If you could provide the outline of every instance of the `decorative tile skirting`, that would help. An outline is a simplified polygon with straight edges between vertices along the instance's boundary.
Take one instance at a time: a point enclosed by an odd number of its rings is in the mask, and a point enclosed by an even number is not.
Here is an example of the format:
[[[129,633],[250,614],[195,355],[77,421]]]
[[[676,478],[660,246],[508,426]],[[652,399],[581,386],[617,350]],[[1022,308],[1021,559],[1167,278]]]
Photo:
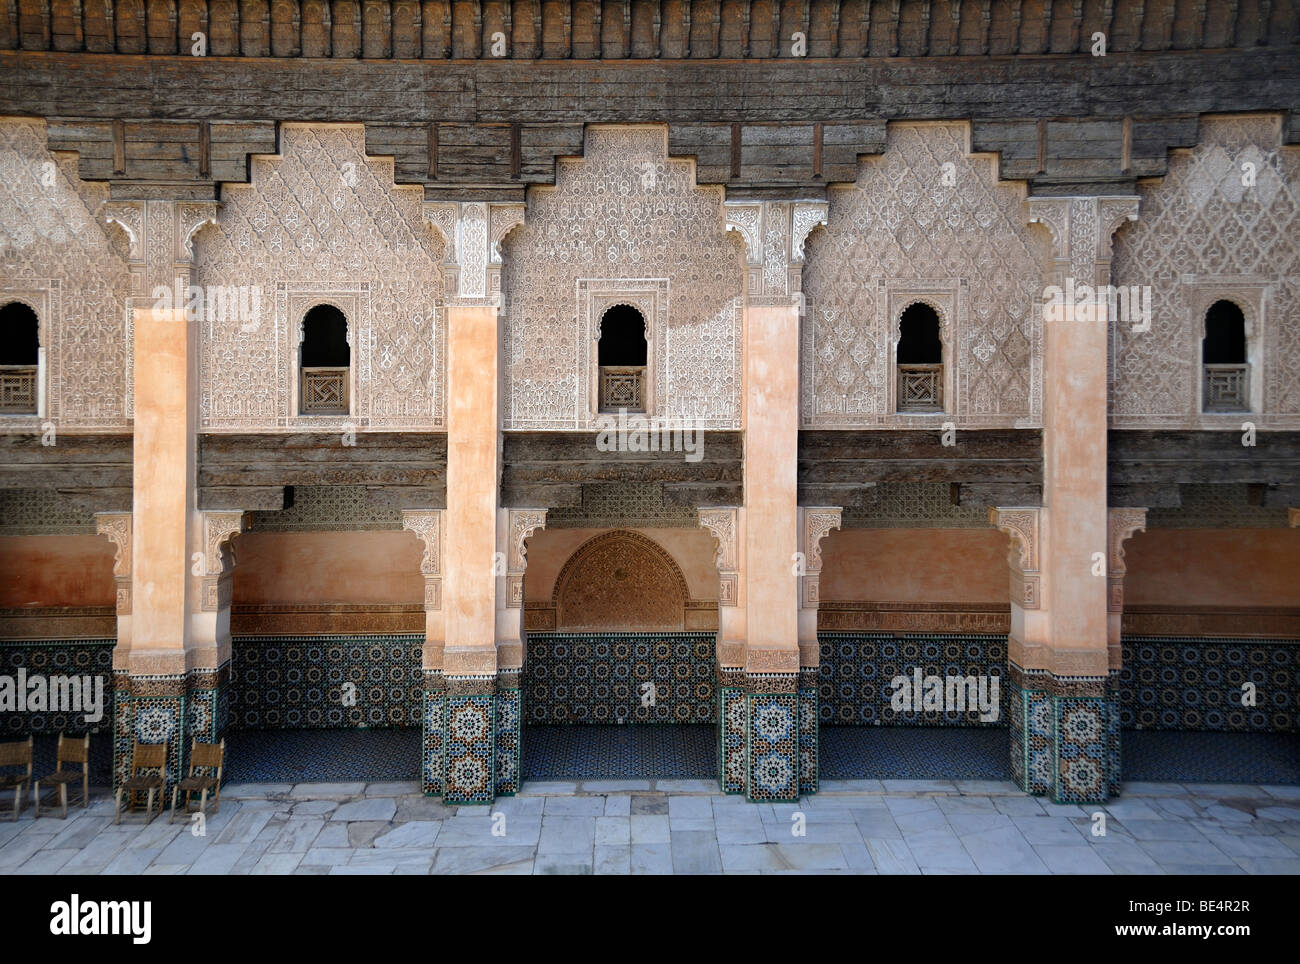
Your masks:
[[[422,634],[386,635],[350,636],[262,636],[234,637],[232,644],[230,726],[237,729],[384,727],[414,727],[422,725]]]
[[[1135,729],[1279,732],[1300,732],[1300,639],[1274,640],[1139,636],[1123,637],[1123,661],[1118,680],[1122,727]],[[1254,684],[1255,707],[1242,706],[1244,684]]]
[[[1004,635],[851,633],[819,633],[820,659],[817,684],[820,707],[820,722],[824,725],[979,726],[1005,726],[1009,707],[1005,683],[1008,638]],[[993,677],[999,680],[999,712],[996,720],[981,721],[979,710],[896,710],[890,705],[895,691],[891,681],[899,675],[911,680],[919,668],[923,677],[987,677],[990,697]]]
[[[742,687],[724,685],[719,688],[719,749],[718,756],[720,784],[724,793],[733,794],[744,794],[747,788],[747,764],[748,702]]]
[[[1058,679],[1041,672],[1026,672],[1011,664],[1007,676],[1012,774],[1020,788],[1028,793],[1051,796],[1057,803],[1100,803],[1119,790],[1119,744],[1118,709],[1109,680]]]
[[[715,661],[716,633],[529,633],[524,681],[524,714],[529,724],[586,723],[706,723],[715,721]],[[646,705],[644,684],[653,684],[653,705]]]
[[[449,695],[444,697],[445,731],[445,761],[443,799],[447,804],[490,804],[495,796],[496,731],[497,707],[495,694]]]
[[[103,714],[99,722],[87,725],[82,712],[42,709],[0,714],[0,740],[10,740],[43,733],[96,734],[112,732],[114,693],[112,674],[112,655],[116,640],[109,638],[80,639],[59,638],[36,640],[0,640],[0,676],[9,676],[17,685],[20,670],[26,678],[38,673],[44,676],[99,677],[102,688]]]
[[[797,692],[751,692],[746,694],[747,712],[747,799],[758,802],[796,801],[799,797],[800,783],[799,760],[799,700]]]
[[[490,803],[498,796],[516,794],[520,788],[522,768],[521,747],[522,727],[520,673],[506,671],[491,677],[445,677],[438,671],[427,670],[422,673],[422,737],[421,782],[425,795],[441,795],[447,803],[471,804]]]
[[[149,744],[168,743],[165,783],[169,788],[183,772],[184,747],[188,741],[186,731],[187,681],[185,675],[165,676],[132,676],[123,672],[114,673],[115,706],[114,729],[114,789],[130,774],[134,741]]]

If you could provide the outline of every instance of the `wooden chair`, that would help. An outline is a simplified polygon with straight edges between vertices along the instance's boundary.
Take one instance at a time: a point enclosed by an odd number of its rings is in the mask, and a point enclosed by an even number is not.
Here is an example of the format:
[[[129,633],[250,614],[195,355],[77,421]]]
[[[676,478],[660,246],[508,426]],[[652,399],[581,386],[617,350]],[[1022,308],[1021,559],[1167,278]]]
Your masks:
[[[11,818],[16,822],[21,811],[23,794],[32,778],[33,740],[30,736],[24,741],[0,743],[0,768],[24,768],[25,772],[0,774],[0,790],[14,789],[14,804]]]
[[[198,812],[206,815],[208,792],[213,792],[213,813],[219,812],[219,796],[224,758],[225,740],[217,744],[203,743],[193,740],[189,763],[189,775],[177,782],[173,789],[169,823],[174,823],[179,793],[185,792],[184,814],[190,814],[193,793],[200,793]]]
[[[133,810],[138,806],[136,794],[147,793],[147,815],[146,826],[155,817],[152,810],[156,792],[159,805],[159,814],[163,808],[168,744],[145,744],[133,740],[131,775],[122,783],[117,792],[114,823],[119,824],[122,811],[123,794],[128,795],[128,809]],[[144,771],[158,771],[155,775]]]
[[[83,808],[88,806],[89,776],[90,735],[86,734],[82,739],[73,739],[60,732],[58,742],[55,771],[35,781],[33,792],[36,818],[40,816],[40,796],[42,783],[57,785],[63,820],[67,818],[68,802],[68,785],[80,782],[82,789],[80,804]],[[72,765],[80,764],[80,773],[71,766],[65,770],[64,763]]]

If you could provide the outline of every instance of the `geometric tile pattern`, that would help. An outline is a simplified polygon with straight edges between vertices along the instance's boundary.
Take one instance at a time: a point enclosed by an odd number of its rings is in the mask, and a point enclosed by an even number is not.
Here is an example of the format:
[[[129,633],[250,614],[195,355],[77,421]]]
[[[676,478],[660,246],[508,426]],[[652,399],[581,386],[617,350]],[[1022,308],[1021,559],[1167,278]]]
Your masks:
[[[1300,731],[1300,640],[1198,639],[1187,637],[1124,637],[1123,660],[1119,678],[1122,727],[1135,729],[1276,732]],[[1243,685],[1254,683],[1255,706],[1243,706]]]
[[[520,782],[521,744],[521,690],[517,687],[499,690],[495,695],[496,763],[495,788],[496,796],[513,795],[518,793]]]
[[[418,750],[421,731],[410,729],[341,730],[305,730],[238,731],[228,733],[225,778],[234,783],[257,782],[280,783],[374,781],[415,781],[418,777]]]
[[[1051,793],[1054,783],[1054,730],[1052,714],[1052,697],[1047,691],[1024,689],[1008,676],[1006,683],[1009,702],[1010,751],[1013,779],[1026,792],[1037,795]]]
[[[441,795],[443,786],[445,733],[444,728],[444,693],[426,688],[423,692],[422,769],[421,780],[424,795]]]
[[[718,728],[719,750],[718,759],[720,784],[724,793],[733,794],[744,794],[747,788],[747,760],[748,704],[743,689],[736,687],[719,687],[719,718],[721,722]]]
[[[639,722],[648,723],[706,723],[714,721],[715,657],[716,633],[667,632],[663,633],[529,633],[524,686],[525,717],[530,724]]]
[[[495,785],[494,780],[496,699],[494,694],[445,696],[445,762],[443,798],[447,804],[490,804],[494,798]]]
[[[821,724],[826,725],[983,726],[1005,727],[1009,707],[1006,668],[1007,636],[960,634],[900,634],[863,632],[859,633],[821,633],[818,682]],[[911,681],[918,667],[924,677],[981,676],[990,678],[999,677],[1000,704],[997,720],[981,721],[979,710],[896,710],[890,705],[894,690],[891,680],[901,675]]]
[[[747,693],[746,697],[748,710],[747,799],[759,802],[794,801],[799,797],[798,726],[798,698],[796,692],[782,693]]]
[[[799,791],[801,795],[817,793],[819,778],[818,690],[814,687],[802,687],[797,692],[798,710]]]
[[[1113,697],[1064,695],[1046,689],[1061,682],[1026,673],[1026,681],[1043,689],[1030,689],[1008,676],[1010,749],[1013,779],[1023,791],[1037,795],[1049,795],[1059,803],[1100,803],[1119,790],[1119,731],[1114,721],[1119,713]]]
[[[115,707],[114,788],[129,774],[132,758],[133,740],[145,744],[168,743],[167,763],[163,779],[170,786],[182,774],[184,762],[184,745],[187,741],[186,726],[187,719],[184,677],[132,677],[118,672],[116,676]]]
[[[233,638],[231,669],[230,726],[236,729],[387,727],[420,727],[423,687],[421,652],[424,635],[407,635],[303,636],[242,636]]]
[[[1103,697],[1059,697],[1054,700],[1055,791],[1052,798],[1058,803],[1086,803],[1103,802],[1107,799],[1110,783],[1107,774],[1108,743],[1107,734],[1108,704]]]
[[[0,721],[0,740],[18,739],[33,734],[66,732],[70,734],[111,732],[113,716],[112,652],[116,643],[114,639],[99,638],[95,639],[61,639],[20,641],[0,640],[0,675],[16,678],[20,669],[25,670],[28,680],[37,673],[46,676],[97,676],[102,681],[103,715],[98,723],[86,724],[83,712],[35,711],[6,713]]]

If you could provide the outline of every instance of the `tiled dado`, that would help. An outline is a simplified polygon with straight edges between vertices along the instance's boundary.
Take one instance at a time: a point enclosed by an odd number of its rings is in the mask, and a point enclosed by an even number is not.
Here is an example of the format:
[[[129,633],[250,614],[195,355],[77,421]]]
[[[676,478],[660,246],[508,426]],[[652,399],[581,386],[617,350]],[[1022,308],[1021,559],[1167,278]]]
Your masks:
[[[529,633],[524,686],[525,720],[536,724],[707,723],[715,721],[715,633],[672,632],[660,633]]]
[[[822,725],[962,726],[1005,726],[1009,707],[1006,693],[1007,635],[948,634],[837,633],[819,632],[820,662],[817,680]],[[918,668],[924,677],[987,677],[991,688],[993,677],[999,680],[999,713],[995,720],[981,721],[979,710],[895,710],[890,704],[895,690],[891,681],[900,675],[910,680]]]
[[[236,730],[369,727],[416,727],[422,725],[423,689],[421,650],[424,634],[296,636],[236,636],[232,643],[230,702],[230,726]]]
[[[1007,676],[1011,761],[1014,779],[1024,792],[1050,796],[1059,803],[1100,803],[1119,790],[1120,756],[1117,689],[1115,679],[1085,679],[1057,678],[1041,672],[1028,672],[1010,664]]]
[[[1122,727],[1135,729],[1285,732],[1300,731],[1300,639],[1269,640],[1234,638],[1200,638],[1180,636],[1124,636],[1122,662],[1119,679]]]
[[[446,677],[435,671],[425,671],[422,692],[422,790],[427,795],[441,795],[446,803],[464,804],[491,803],[496,796],[516,794],[519,790],[521,767],[521,695],[518,672],[500,672],[494,677]]]
[[[168,758],[165,780],[169,785],[184,774],[192,738],[204,742],[218,742],[225,733],[231,665],[225,664],[217,670],[196,670],[185,676],[133,676],[123,672],[113,673],[113,686],[116,711],[113,720],[114,745],[113,778],[115,789],[130,772],[134,740],[147,744],[168,743]]]
[[[0,676],[11,677],[17,685],[20,672],[28,679],[37,674],[47,677],[63,676],[78,678],[85,696],[84,680],[91,677],[93,699],[94,678],[98,677],[103,699],[102,716],[98,722],[89,724],[85,720],[85,713],[64,708],[52,708],[47,699],[43,708],[4,713],[0,718],[0,740],[16,739],[35,734],[65,732],[71,734],[112,732],[114,689],[112,674],[112,655],[116,640],[112,638],[52,638],[36,640],[0,640]]]

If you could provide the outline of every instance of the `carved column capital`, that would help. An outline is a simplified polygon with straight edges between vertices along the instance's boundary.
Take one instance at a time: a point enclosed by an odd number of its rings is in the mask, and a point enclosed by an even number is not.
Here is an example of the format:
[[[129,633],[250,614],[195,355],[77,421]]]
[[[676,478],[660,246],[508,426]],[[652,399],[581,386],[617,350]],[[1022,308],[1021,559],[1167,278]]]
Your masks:
[[[524,573],[527,567],[526,548],[525,541],[536,531],[545,527],[547,509],[508,509],[509,540],[507,555],[507,608],[520,609],[524,604],[523,592]]]
[[[1126,221],[1137,220],[1140,201],[1136,196],[1099,197],[1095,196],[1075,196],[1071,197],[1034,197],[1026,200],[1027,222],[1044,225],[1051,234],[1053,266],[1050,273],[1059,281],[1069,275],[1079,283],[1088,285],[1109,283],[1113,233]]]
[[[698,525],[708,531],[716,540],[715,564],[720,574],[719,593],[719,606],[736,606],[738,602],[739,576],[739,540],[738,509],[734,507],[698,509]]]
[[[801,584],[800,605],[802,609],[818,609],[820,595],[819,583],[823,562],[821,542],[831,530],[840,528],[842,511],[840,506],[799,507],[800,526],[799,543],[804,559],[804,573]]]
[[[203,545],[201,583],[201,610],[207,612],[229,608],[232,601],[232,582],[231,577],[236,561],[233,544],[234,537],[248,529],[251,522],[251,513],[241,510],[206,510],[201,512]]]
[[[1108,611],[1114,613],[1123,613],[1123,582],[1126,571],[1123,543],[1137,531],[1145,531],[1146,508],[1129,508],[1109,508],[1108,513]]]
[[[424,218],[440,232],[445,243],[442,265],[443,280],[448,304],[470,306],[501,305],[501,244],[512,229],[524,223],[526,207],[523,203],[473,202],[425,202]]]
[[[1019,593],[1013,591],[1012,598],[1024,609],[1037,609],[1041,607],[1041,581],[1040,560],[1041,538],[1041,507],[993,507],[989,509],[989,523],[1012,536],[1013,544],[1007,561],[1013,574],[1013,590],[1019,588]]]
[[[425,582],[425,612],[441,610],[441,534],[443,509],[403,509],[402,514],[403,529],[411,531],[421,540],[423,547],[420,570]]]
[[[747,254],[747,295],[751,304],[788,304],[800,294],[805,241],[814,227],[826,223],[828,204],[820,200],[774,200],[770,201],[725,201],[725,223],[727,231],[737,231],[744,238]]]
[[[118,615],[129,615],[132,610],[131,584],[132,564],[132,513],[94,513],[97,534],[106,537],[114,544],[116,549],[113,572],[116,586],[116,610]]]

